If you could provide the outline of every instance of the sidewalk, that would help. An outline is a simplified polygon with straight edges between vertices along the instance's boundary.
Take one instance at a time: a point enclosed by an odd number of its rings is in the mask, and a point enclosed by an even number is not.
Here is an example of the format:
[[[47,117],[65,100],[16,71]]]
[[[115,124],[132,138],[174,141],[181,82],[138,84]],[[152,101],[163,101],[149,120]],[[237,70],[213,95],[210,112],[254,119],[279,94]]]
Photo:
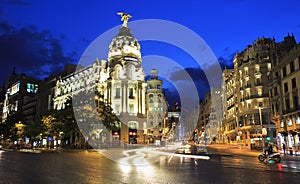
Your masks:
[[[257,156],[263,151],[256,150],[252,150],[247,146],[234,145],[224,144],[210,144],[212,145],[208,145],[207,150],[212,153],[223,153],[235,155],[252,156],[258,157]],[[289,151],[288,152],[287,150],[285,155],[282,150],[279,150],[280,154],[281,153],[283,161],[284,160],[293,160],[300,161],[300,153],[298,152],[293,152],[293,155],[291,155]]]

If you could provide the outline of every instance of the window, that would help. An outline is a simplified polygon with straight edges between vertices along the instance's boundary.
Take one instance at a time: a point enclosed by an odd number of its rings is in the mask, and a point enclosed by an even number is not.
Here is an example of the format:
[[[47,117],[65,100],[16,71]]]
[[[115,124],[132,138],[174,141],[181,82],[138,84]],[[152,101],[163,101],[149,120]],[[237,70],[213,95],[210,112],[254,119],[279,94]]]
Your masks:
[[[295,71],[294,61],[290,62],[290,71],[291,73]]]
[[[277,87],[274,87],[274,96],[277,96],[278,94]]]
[[[290,118],[288,121],[288,126],[292,126],[292,120]]]
[[[120,112],[120,105],[118,104],[116,104],[115,108],[115,112],[118,113]]]
[[[283,67],[282,70],[282,76],[285,77],[286,77],[286,67]]]
[[[262,89],[257,89],[257,92],[258,96],[262,96]]]
[[[280,127],[283,128],[284,126],[284,122],[280,122]]]
[[[260,66],[259,65],[255,65],[255,71],[258,72],[260,71]]]
[[[267,67],[269,72],[271,71],[271,63],[267,63]]]
[[[300,124],[300,118],[298,117],[297,116],[296,123],[296,124]]]
[[[138,129],[138,125],[137,122],[129,122],[128,125],[129,128],[132,129]]]
[[[245,75],[248,75],[248,67],[246,67],[244,68],[245,72]]]
[[[27,83],[27,92],[30,93],[36,93],[38,88],[38,85],[36,84]]]
[[[115,98],[120,98],[120,88],[116,88],[116,91]]]
[[[292,81],[292,89],[296,89],[297,88],[296,83],[296,78],[293,78]]]
[[[256,83],[254,84],[258,85],[262,85],[261,78],[256,78]]]
[[[133,88],[129,88],[129,98],[132,99],[134,98],[133,93]]]
[[[296,94],[297,95],[293,95],[293,102],[294,108],[298,108],[299,104],[298,103],[298,95]]]
[[[129,113],[134,113],[134,104],[129,104]]]
[[[289,98],[287,98],[285,99],[286,105],[286,109],[285,107],[286,110],[290,109],[290,102]]]
[[[287,92],[288,92],[288,86],[287,82],[285,83],[284,84],[284,91]]]
[[[153,94],[150,94],[149,97],[150,98],[149,103],[153,103]]]

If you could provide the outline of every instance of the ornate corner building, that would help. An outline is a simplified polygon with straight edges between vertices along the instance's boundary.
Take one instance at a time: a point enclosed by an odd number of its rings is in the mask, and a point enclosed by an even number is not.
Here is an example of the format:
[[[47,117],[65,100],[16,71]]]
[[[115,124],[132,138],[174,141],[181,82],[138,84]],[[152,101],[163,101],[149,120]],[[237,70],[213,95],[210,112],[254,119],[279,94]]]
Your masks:
[[[269,136],[272,142],[277,142],[279,148],[283,141],[292,148],[299,144],[299,139],[298,135],[300,131],[299,127],[300,123],[299,118],[299,82],[300,78],[299,67],[299,44],[296,44],[294,36],[287,35],[282,42],[275,42],[275,38],[260,38],[256,40],[243,51],[235,55],[234,60],[234,69],[226,70],[223,73],[223,98],[226,103],[225,108],[225,116],[223,126],[224,134],[226,138],[225,143],[238,143],[248,145],[262,146],[264,137]]]
[[[167,104],[165,96],[162,91],[162,81],[158,79],[158,73],[156,69],[151,70],[150,80],[145,81],[145,73],[142,67],[142,59],[140,49],[140,45],[136,38],[131,34],[131,30],[127,25],[128,18],[129,14],[122,14],[123,25],[120,27],[119,32],[112,40],[109,46],[108,56],[107,60],[100,60],[96,59],[92,65],[85,67],[80,67],[77,71],[66,76],[57,81],[55,89],[55,94],[53,99],[54,103],[54,109],[60,110],[65,108],[69,99],[71,99],[73,95],[85,90],[96,90],[111,107],[120,120],[120,130],[113,135],[114,139],[128,143],[145,143],[150,136],[160,140],[162,136],[163,121],[166,116],[167,110]]]

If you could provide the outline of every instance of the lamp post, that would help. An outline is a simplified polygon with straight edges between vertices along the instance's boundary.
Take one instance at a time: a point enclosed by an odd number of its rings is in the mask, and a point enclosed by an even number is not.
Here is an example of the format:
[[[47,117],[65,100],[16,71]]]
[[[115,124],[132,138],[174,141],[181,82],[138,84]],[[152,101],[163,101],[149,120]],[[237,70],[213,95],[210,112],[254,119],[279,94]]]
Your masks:
[[[259,118],[261,131],[262,145],[263,149],[264,147],[264,136],[263,138],[264,134],[268,134],[264,132],[266,131],[263,131],[262,115],[262,111],[261,113],[262,107],[258,107],[259,113]]]
[[[236,124],[235,133],[236,131],[236,139],[239,144],[240,137],[238,137],[239,135],[239,125],[238,118],[237,114],[232,116],[235,118]]]
[[[261,132],[263,127],[262,122],[262,116],[261,109],[263,108],[259,107],[258,106],[259,113],[259,117],[261,129]]]

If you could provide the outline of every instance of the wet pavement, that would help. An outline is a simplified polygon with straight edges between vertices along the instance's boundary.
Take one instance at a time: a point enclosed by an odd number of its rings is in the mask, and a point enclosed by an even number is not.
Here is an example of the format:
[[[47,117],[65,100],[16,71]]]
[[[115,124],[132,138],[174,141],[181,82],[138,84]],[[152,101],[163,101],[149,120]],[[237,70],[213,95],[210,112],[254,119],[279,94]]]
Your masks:
[[[169,147],[167,149],[163,147],[149,147],[130,149],[113,148],[108,150],[91,150],[87,151],[79,150],[65,150],[46,152],[28,152],[0,151],[0,183],[73,183],[145,183],[231,183],[294,183],[298,181],[300,176],[300,161],[284,159],[279,163],[262,163],[257,160],[257,155],[261,152],[249,150],[243,147],[236,147],[229,145],[211,145],[207,147],[209,159],[201,157],[204,152],[195,155],[191,153],[182,154],[176,153],[176,149]],[[298,157],[286,156],[297,159]]]

